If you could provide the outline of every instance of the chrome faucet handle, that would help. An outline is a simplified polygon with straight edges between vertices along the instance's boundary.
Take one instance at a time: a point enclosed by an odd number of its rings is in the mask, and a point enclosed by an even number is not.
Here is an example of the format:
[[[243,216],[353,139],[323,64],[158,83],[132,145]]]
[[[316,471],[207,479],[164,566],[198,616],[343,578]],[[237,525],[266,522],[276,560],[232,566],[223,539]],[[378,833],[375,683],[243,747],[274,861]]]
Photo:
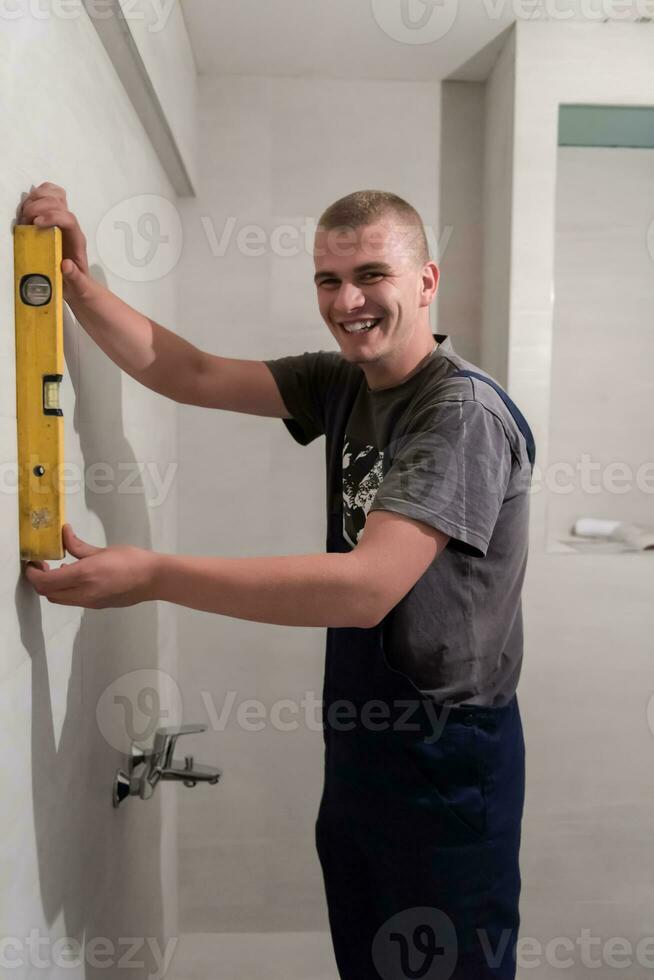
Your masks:
[[[189,723],[189,724],[178,726],[171,726],[157,729],[157,734],[172,735],[178,736],[184,734],[191,734],[204,732],[207,728],[207,724],[201,723]]]
[[[114,808],[129,795],[137,795],[145,801],[150,798],[160,780],[173,780],[182,782],[187,787],[193,787],[199,782],[205,782],[214,785],[218,783],[222,775],[222,770],[210,766],[195,764],[192,756],[186,755],[183,763],[172,759],[177,739],[180,735],[200,733],[206,731],[208,726],[202,723],[161,728],[156,731],[153,746],[150,750],[132,743],[127,772],[119,768],[115,773],[112,796]]]
[[[162,768],[168,768],[171,763],[176,744],[177,738],[182,735],[201,733],[207,730],[207,725],[203,723],[189,723],[189,724],[178,726],[170,726],[157,729],[155,736],[152,753],[158,765]]]

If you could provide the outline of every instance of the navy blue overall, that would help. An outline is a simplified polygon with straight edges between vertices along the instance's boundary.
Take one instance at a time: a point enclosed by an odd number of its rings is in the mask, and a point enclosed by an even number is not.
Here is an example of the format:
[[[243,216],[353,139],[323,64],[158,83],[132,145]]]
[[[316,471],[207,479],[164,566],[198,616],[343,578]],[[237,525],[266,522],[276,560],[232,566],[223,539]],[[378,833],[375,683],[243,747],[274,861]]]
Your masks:
[[[384,621],[374,628],[328,628],[324,688],[325,783],[316,825],[316,843],[323,873],[334,950],[341,980],[477,980],[514,978],[521,880],[518,861],[524,796],[524,743],[517,697],[501,708],[441,705],[422,693],[405,674],[389,666],[384,653]],[[334,553],[352,550],[343,537],[340,509],[328,508],[327,550]],[[525,436],[533,469],[534,447],[529,427],[505,393],[498,389]]]

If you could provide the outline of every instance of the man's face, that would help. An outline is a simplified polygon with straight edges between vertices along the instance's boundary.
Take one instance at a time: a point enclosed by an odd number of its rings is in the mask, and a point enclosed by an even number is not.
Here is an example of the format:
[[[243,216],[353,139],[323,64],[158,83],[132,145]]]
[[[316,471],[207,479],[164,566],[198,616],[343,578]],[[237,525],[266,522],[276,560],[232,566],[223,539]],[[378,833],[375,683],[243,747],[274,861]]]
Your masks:
[[[409,342],[418,320],[419,310],[430,304],[433,294],[425,295],[423,276],[424,266],[420,265],[411,247],[411,236],[414,232],[401,226],[390,217],[384,217],[375,223],[348,230],[318,230],[314,247],[315,278],[320,313],[337,341],[345,359],[351,362],[370,363],[395,350],[403,350]],[[434,263],[429,263],[430,274],[437,279],[438,271]],[[361,322],[375,325],[370,329],[360,330]],[[348,332],[348,326],[358,332]]]

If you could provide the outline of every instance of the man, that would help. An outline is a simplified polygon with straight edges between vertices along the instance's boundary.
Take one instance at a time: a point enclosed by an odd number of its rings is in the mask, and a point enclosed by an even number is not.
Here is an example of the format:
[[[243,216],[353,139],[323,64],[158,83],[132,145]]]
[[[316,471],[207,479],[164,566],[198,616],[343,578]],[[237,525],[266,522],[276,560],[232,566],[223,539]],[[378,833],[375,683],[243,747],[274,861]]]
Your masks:
[[[421,217],[405,200],[383,191],[358,191],[334,203],[321,217],[314,242],[315,278],[320,312],[341,351],[307,353],[260,362],[222,358],[199,350],[133,310],[89,277],[84,237],[60,187],[45,183],[24,201],[22,220],[62,228],[65,297],[82,326],[116,363],[143,384],[182,403],[278,417],[301,445],[326,435],[327,554],[237,559],[163,555],[123,546],[97,548],[77,539],[67,524],[63,544],[78,561],[51,571],[44,562],[25,571],[38,592],[54,602],[96,608],[160,599],[243,619],[286,625],[328,627],[324,693],[325,781],[316,830],[336,959],[343,980],[401,977],[513,978],[519,917],[519,842],[524,793],[524,745],[516,692],[522,659],[521,589],[527,560],[529,483],[533,461],[532,435],[518,410],[493,380],[457,355],[448,336],[431,334],[428,309],[437,291],[439,269],[429,258]]]

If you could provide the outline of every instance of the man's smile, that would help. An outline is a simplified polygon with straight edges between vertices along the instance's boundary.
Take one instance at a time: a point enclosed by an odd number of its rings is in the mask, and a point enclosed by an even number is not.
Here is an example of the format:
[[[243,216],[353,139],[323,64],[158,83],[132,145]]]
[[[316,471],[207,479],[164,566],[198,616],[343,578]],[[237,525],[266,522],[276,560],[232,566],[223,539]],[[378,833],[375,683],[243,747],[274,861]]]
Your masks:
[[[381,321],[383,317],[371,318],[360,317],[356,319],[345,319],[336,321],[338,326],[349,334],[366,333],[375,328]]]

